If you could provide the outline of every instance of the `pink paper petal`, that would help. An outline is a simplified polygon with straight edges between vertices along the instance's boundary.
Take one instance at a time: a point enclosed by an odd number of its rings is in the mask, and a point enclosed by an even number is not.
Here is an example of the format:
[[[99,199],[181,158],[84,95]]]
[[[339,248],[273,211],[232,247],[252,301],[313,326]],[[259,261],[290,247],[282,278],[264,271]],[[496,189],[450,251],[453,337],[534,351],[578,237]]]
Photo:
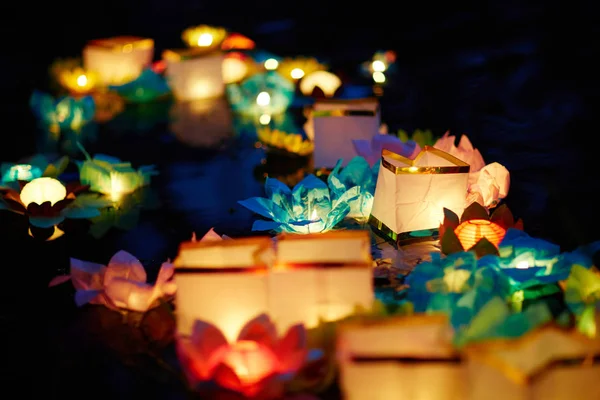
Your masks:
[[[197,385],[201,381],[209,380],[210,378],[206,364],[199,360],[197,356],[193,345],[190,339],[178,336],[175,343],[176,353],[181,365],[183,371],[190,385],[193,386]]]
[[[376,152],[372,151],[371,145],[370,141],[366,140],[352,140],[352,141],[356,154],[364,158],[370,165],[374,165],[377,161],[379,157]]]
[[[236,392],[241,393],[249,397],[259,390],[255,388],[249,387],[247,386],[245,387],[239,377],[231,367],[225,364],[219,364],[215,369],[212,378],[216,384],[217,383],[220,386]]]
[[[207,363],[215,351],[228,344],[227,340],[221,331],[213,325],[205,321],[196,320],[192,329],[191,342],[198,357],[200,357],[203,361]]]
[[[271,321],[267,314],[261,314],[248,322],[241,330],[238,336],[238,341],[247,340],[263,344],[270,348],[274,348],[277,338],[277,333],[275,325]]]
[[[217,234],[214,230],[214,228],[211,228],[202,238],[200,241],[219,241],[223,240],[221,236]]]
[[[156,286],[161,285],[165,283],[171,279],[173,277],[174,273],[174,265],[168,262],[166,262],[162,264],[157,277],[156,282]]]
[[[128,279],[114,278],[109,281],[105,286],[104,293],[113,304],[119,308],[135,311],[144,312],[148,310],[154,301],[154,288],[146,283],[127,280]]]
[[[289,328],[285,335],[278,343],[275,350],[280,363],[280,373],[295,373],[302,367],[307,355],[307,345],[306,332],[304,326],[300,323]]]
[[[69,275],[60,275],[55,277],[49,282],[48,287],[51,287],[59,285],[68,281],[71,280],[71,276]]]
[[[75,289],[82,290],[99,290],[103,288],[103,281],[106,267],[100,264],[79,260],[80,259],[71,258],[70,263],[70,269],[72,282]]]
[[[139,260],[129,253],[125,251],[121,250],[114,255],[109,262],[105,277],[104,283],[107,284],[111,279],[118,278],[126,279],[131,281],[146,282],[147,278],[145,270],[143,266],[139,261]]]
[[[100,297],[102,293],[100,290],[77,290],[75,294],[75,302],[78,307],[80,307],[84,305],[92,302]]]

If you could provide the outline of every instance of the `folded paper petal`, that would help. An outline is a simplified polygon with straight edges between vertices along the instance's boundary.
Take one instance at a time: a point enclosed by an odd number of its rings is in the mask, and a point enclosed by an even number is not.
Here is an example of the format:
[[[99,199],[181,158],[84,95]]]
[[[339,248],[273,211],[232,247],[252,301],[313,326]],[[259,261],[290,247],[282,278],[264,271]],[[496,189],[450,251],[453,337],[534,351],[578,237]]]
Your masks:
[[[475,192],[480,194],[482,200],[481,204],[486,207],[494,207],[499,201],[507,196],[510,186],[510,173],[505,167],[498,163],[492,163],[485,166],[479,171],[471,175],[475,176],[475,182],[470,187],[470,192]]]
[[[105,300],[103,299],[101,290],[77,290],[75,294],[75,302],[78,307],[80,307],[86,304],[105,304]]]
[[[99,290],[103,288],[104,272],[105,274],[106,267],[100,264],[79,260],[80,259],[70,258],[70,270],[73,286],[78,290]]]
[[[308,354],[306,332],[302,324],[298,324],[290,327],[283,338],[278,342],[275,350],[280,362],[280,372],[284,374],[297,372],[301,368],[305,361]]]
[[[433,147],[437,148],[450,154],[469,164],[471,168],[469,172],[473,173],[479,171],[485,166],[485,162],[479,150],[475,149],[466,135],[461,136],[458,147],[455,144],[456,137],[448,132],[446,132],[441,138],[437,140]]]
[[[60,275],[55,277],[49,282],[48,287],[51,287],[59,285],[68,281],[71,280],[71,275]]]
[[[201,239],[201,241],[220,241],[224,239],[214,231],[214,228],[211,228]]]
[[[121,250],[112,257],[109,262],[106,270],[104,282],[106,286],[112,279],[120,278],[132,281],[143,282],[145,283],[147,278],[145,270],[143,266],[136,257],[125,251]]]
[[[133,311],[144,312],[148,310],[148,309],[154,301],[154,288],[144,282],[134,281],[122,278],[116,277],[107,282],[104,289],[104,293],[108,298],[116,307]]]
[[[240,331],[237,340],[240,341],[245,340],[252,341],[263,344],[270,348],[274,348],[277,336],[277,332],[275,326],[267,314],[261,314],[251,320],[244,325]]]
[[[191,341],[192,347],[195,352],[196,359],[207,364],[213,354],[220,348],[228,345],[227,339],[219,329],[206,321],[196,320],[193,326],[191,336]],[[201,376],[208,376],[210,371],[206,369]]]

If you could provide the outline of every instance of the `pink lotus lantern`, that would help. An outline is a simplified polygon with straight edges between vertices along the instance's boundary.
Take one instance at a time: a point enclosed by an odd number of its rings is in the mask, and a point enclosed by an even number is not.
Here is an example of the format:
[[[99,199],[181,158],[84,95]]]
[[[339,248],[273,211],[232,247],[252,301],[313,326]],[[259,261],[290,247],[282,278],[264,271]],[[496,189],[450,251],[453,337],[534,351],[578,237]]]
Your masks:
[[[177,353],[189,382],[194,388],[201,389],[203,383],[211,382],[224,389],[239,393],[247,397],[266,399],[281,398],[286,378],[291,378],[301,369],[308,356],[304,326],[300,324],[290,327],[281,339],[277,338],[275,326],[266,314],[262,314],[247,323],[241,330],[235,342],[228,342],[223,333],[214,325],[200,320],[196,321],[190,337],[179,336],[177,340]]]

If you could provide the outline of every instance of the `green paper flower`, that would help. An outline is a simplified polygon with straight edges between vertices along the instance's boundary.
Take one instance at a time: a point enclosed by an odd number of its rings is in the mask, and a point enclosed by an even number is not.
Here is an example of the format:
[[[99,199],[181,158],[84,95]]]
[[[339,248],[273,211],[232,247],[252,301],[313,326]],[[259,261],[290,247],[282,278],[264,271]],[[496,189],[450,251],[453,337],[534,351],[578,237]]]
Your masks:
[[[579,265],[574,265],[569,276],[566,281],[565,288],[565,302],[569,310],[575,315],[577,324],[577,329],[587,336],[594,337],[597,335],[597,315],[600,310],[600,274]]]

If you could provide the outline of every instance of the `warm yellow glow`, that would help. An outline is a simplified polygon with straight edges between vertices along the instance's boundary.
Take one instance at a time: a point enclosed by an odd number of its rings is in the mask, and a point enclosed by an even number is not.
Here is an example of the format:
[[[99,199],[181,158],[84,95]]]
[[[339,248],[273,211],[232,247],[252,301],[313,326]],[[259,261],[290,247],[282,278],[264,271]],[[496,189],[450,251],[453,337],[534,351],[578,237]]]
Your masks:
[[[305,76],[300,83],[299,87],[302,93],[307,96],[311,95],[316,87],[321,89],[326,97],[332,97],[341,85],[342,83],[339,77],[332,73],[327,71],[316,71]]]
[[[262,125],[267,125],[269,124],[271,120],[271,116],[268,114],[261,114],[259,118],[259,123]]]
[[[325,70],[327,69],[326,65],[319,63],[315,58],[305,57],[297,57],[293,58],[284,58],[279,62],[277,70],[282,76],[294,83],[305,76],[317,71]]]
[[[110,197],[113,202],[118,202],[122,197],[122,196],[128,192],[131,192],[131,190],[127,190],[125,183],[122,177],[118,174],[111,174],[110,194],[109,192]]]
[[[257,105],[263,107],[268,106],[270,103],[270,96],[268,92],[263,92],[265,91],[258,93],[256,100]]]
[[[293,79],[301,79],[305,74],[305,72],[300,68],[295,68],[291,70],[290,75]]]
[[[384,72],[386,69],[387,68],[384,62],[380,60],[376,60],[372,62],[372,68],[373,72]]]
[[[215,49],[221,46],[227,35],[227,32],[224,28],[205,25],[199,25],[201,26],[192,27],[185,30],[182,34],[182,39],[190,48],[199,47],[206,49]]]
[[[373,75],[373,80],[377,83],[384,83],[386,80],[385,74],[384,73],[379,71],[374,71],[372,77]]]
[[[268,58],[264,63],[264,65],[265,69],[270,70],[274,70],[278,68],[279,64],[279,63],[276,59],[272,58]]]
[[[235,83],[241,81],[247,74],[249,69],[247,63],[243,60],[237,57],[228,57],[223,60],[222,67],[222,72],[223,80],[225,84]]]
[[[314,151],[314,143],[310,140],[305,140],[301,134],[295,133],[290,133],[266,127],[267,128],[259,128],[257,131],[258,138],[261,143],[271,147],[282,149],[295,154],[306,155]]]
[[[515,267],[518,269],[528,269],[530,266],[528,261],[524,260],[522,260],[517,263]]]
[[[20,196],[21,201],[25,207],[32,203],[41,204],[49,201],[53,205],[67,196],[66,188],[61,182],[53,178],[47,177],[41,177],[33,180],[26,184],[21,191]]]
[[[408,168],[409,172],[413,173],[418,171],[419,168],[415,166],[412,166]]]
[[[51,241],[59,238],[64,235],[65,232],[56,226],[54,226],[52,235],[45,240],[47,241]],[[31,228],[29,228],[28,231],[29,236],[34,237],[33,233],[31,230]]]
[[[88,80],[86,75],[84,74],[77,76],[77,85],[81,87],[83,87],[87,85]]]
[[[212,34],[208,33],[203,33],[201,34],[200,34],[197,41],[197,45],[200,47],[206,47],[210,46],[213,42],[213,38]]]
[[[471,271],[458,269],[446,272],[443,278],[444,283],[448,292],[455,293],[460,293],[469,279],[471,275]]]
[[[485,219],[473,219],[462,222],[454,231],[465,250],[469,250],[471,248],[484,237],[497,248],[504,237],[506,232],[504,228],[495,223]]]

